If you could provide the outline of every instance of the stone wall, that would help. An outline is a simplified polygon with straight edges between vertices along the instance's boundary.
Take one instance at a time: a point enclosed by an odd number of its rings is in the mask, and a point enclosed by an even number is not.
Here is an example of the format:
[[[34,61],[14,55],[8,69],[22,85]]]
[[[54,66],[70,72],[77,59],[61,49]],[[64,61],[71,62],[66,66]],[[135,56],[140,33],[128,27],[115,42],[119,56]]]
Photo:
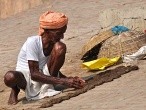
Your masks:
[[[19,12],[21,12],[28,9],[39,5],[42,4],[42,0],[0,0],[0,20],[2,18],[6,18]]]
[[[128,8],[120,9],[116,10],[118,9],[108,9],[102,12],[99,16],[99,20],[101,27],[105,29],[110,28],[117,25],[123,25],[129,28],[129,29],[142,31],[146,30],[146,8],[144,7],[137,7],[133,8],[129,7]]]

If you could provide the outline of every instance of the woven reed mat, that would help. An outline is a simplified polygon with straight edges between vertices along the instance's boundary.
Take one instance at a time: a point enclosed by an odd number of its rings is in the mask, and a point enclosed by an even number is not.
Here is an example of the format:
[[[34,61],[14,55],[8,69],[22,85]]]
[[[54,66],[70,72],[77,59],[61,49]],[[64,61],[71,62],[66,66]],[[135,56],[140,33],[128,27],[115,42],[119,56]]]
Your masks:
[[[85,57],[86,57],[87,54],[88,56],[89,51],[98,44],[102,42],[110,37],[114,35],[114,34],[111,30],[110,28],[109,30],[108,30],[101,32],[98,34],[94,36],[83,46],[82,51],[82,56]]]
[[[70,99],[72,97],[78,96],[78,95],[88,91],[89,90],[95,87],[96,86],[100,85],[107,82],[114,81],[112,80],[120,77],[121,77],[121,75],[125,74],[131,71],[138,70],[138,66],[119,66],[113,69],[109,70],[108,70],[101,72],[98,74],[93,75],[90,77],[86,79],[86,83],[87,83],[85,87],[81,89],[78,89],[76,90],[72,88],[73,89],[67,89],[62,92],[62,93],[55,96],[43,99],[44,100],[39,103],[40,104],[41,104],[40,108],[46,108],[52,106],[54,105],[52,104],[56,104],[62,102],[62,101]]]
[[[146,34],[143,33],[138,31],[126,31],[128,32],[124,32],[119,35],[113,36],[106,40],[102,45],[98,54],[98,58],[104,57],[111,58],[118,56],[120,56],[134,53],[135,52],[141,47],[145,45],[146,45]]]

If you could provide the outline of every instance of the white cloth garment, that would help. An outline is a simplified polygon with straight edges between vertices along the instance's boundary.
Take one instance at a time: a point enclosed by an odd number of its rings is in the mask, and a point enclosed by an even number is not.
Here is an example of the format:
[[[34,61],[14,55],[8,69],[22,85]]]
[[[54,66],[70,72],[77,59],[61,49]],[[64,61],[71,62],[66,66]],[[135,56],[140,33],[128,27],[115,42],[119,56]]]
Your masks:
[[[41,70],[43,74],[50,76],[47,66],[47,62],[49,57],[46,57],[43,52],[42,40],[40,36],[31,36],[33,37],[29,37],[22,47],[18,56],[17,64],[16,69],[16,71],[18,71],[22,72],[27,82],[27,85],[25,90],[26,98],[29,100],[35,100],[43,98],[47,96],[52,96],[60,93],[60,91],[55,91],[53,85],[49,84],[42,84],[42,83],[31,80],[31,78],[28,64],[28,60],[38,61],[39,62],[39,66],[40,72]]]
[[[42,39],[42,37],[38,36],[34,36],[27,38],[27,39],[25,43],[24,43],[20,51],[18,56],[16,69],[22,69],[27,70],[29,69],[28,64],[28,60],[38,61],[39,63],[39,68],[42,70],[44,66],[47,62],[49,57],[46,57],[43,52]]]
[[[141,47],[137,52],[136,52],[130,55],[127,55],[123,56],[123,62],[128,63],[126,62],[131,62],[137,60],[143,59],[146,55],[146,46]]]
[[[20,69],[22,70],[16,70],[22,72],[26,80],[27,84],[25,91],[26,99],[29,100],[36,100],[41,99],[47,96],[53,96],[58,94],[62,91],[58,91],[54,90],[54,88],[52,84],[42,84],[42,83],[31,80],[31,78],[29,70],[24,70]],[[50,75],[48,71],[47,65],[45,65],[45,66],[42,73],[44,73],[46,75],[50,76]]]

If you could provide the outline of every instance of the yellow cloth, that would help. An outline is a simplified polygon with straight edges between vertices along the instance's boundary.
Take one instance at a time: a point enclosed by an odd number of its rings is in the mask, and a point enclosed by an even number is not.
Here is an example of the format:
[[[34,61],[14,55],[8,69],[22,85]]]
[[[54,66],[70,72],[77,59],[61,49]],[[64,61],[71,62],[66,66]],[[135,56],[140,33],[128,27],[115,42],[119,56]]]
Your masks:
[[[66,25],[67,25],[68,21],[68,18],[64,15],[66,14],[56,12],[48,11],[44,13],[40,16],[39,22],[40,20],[39,34],[40,36],[44,31],[44,29],[57,29],[62,27]]]
[[[87,62],[82,63],[83,68],[85,68],[91,70],[101,70],[106,69],[104,68],[112,65],[117,62],[120,58],[121,57],[116,57],[114,58],[110,58],[112,59],[106,58],[102,58],[95,60]]]

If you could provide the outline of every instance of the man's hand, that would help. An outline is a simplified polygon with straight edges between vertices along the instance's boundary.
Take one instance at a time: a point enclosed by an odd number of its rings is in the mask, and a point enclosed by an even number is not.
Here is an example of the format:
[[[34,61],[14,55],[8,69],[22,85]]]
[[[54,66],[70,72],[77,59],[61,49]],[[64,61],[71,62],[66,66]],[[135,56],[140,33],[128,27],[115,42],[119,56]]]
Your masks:
[[[85,81],[82,79],[76,76],[77,77],[71,77],[65,78],[65,85],[71,87],[79,89],[79,88],[83,88],[85,85]]]

